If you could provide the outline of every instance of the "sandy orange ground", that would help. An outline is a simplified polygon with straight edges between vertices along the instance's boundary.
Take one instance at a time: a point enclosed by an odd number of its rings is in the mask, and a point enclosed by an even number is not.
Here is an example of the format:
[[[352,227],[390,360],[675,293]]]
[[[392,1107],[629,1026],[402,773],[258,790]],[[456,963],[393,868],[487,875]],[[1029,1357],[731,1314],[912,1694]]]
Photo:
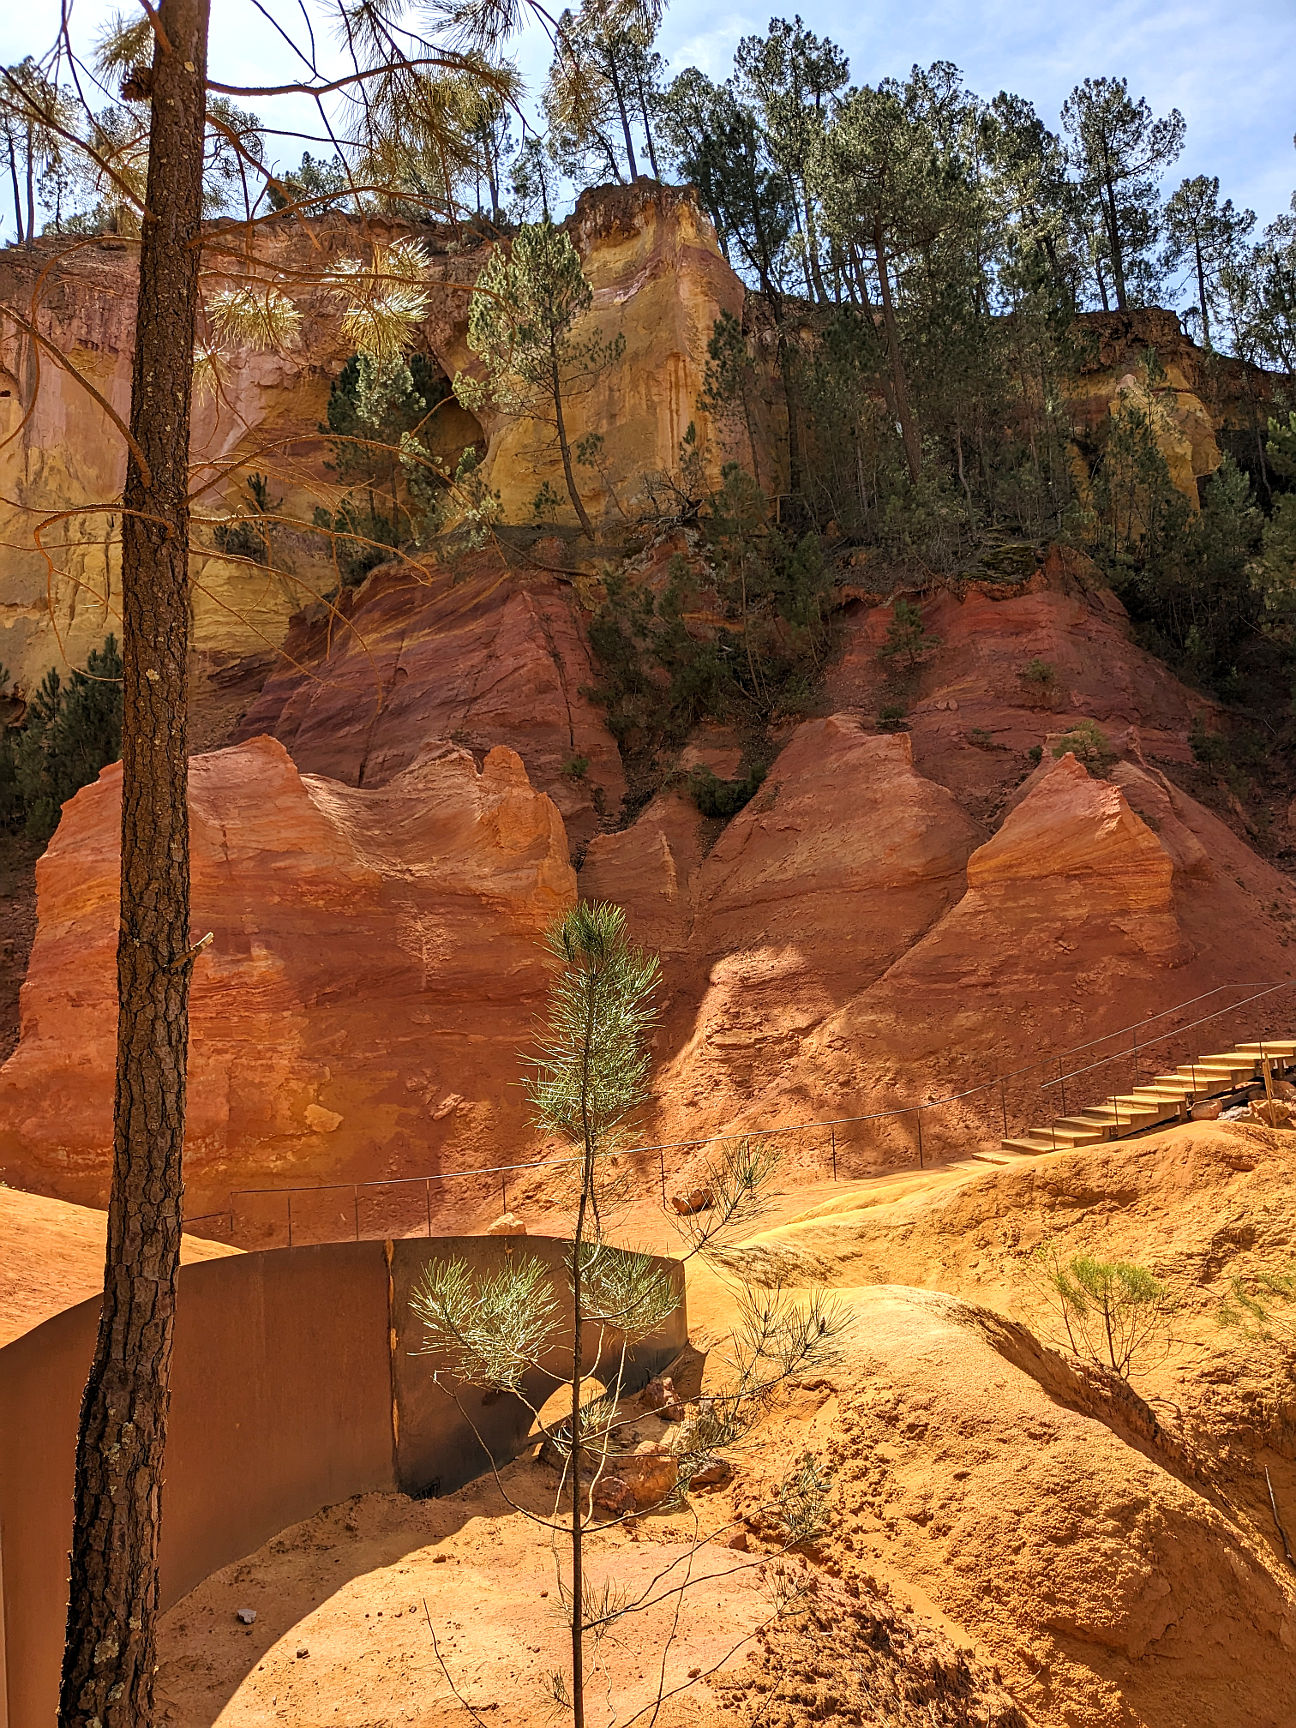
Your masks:
[[[27,1193],[0,1185],[0,1347],[61,1311],[99,1293],[102,1288],[107,1217],[105,1212]],[[237,1251],[224,1245],[186,1236],[181,1244],[184,1263],[214,1258]]]
[[[1263,1470],[1290,1525],[1296,1524],[1289,1315],[1264,1339],[1221,1325],[1220,1302],[1235,1275],[1289,1272],[1296,1211],[1296,1136],[1238,1125],[1195,1124],[1138,1140],[994,1168],[982,1164],[782,1195],[739,1250],[749,1279],[829,1287],[851,1322],[836,1362],[787,1386],[750,1442],[734,1452],[732,1483],[592,1543],[591,1576],[631,1592],[690,1550],[694,1529],[719,1535],[692,1562],[699,1578],[672,1643],[673,1601],[624,1620],[598,1655],[596,1723],[650,1722],[666,1644],[665,1690],[695,1683],[656,1716],[662,1728],[1151,1728],[1296,1728],[1296,1575],[1284,1564]],[[502,1728],[547,1728],[556,1721],[547,1677],[567,1660],[550,1537],[526,1516],[552,1512],[554,1476],[527,1455],[500,1476],[431,1502],[375,1494],[323,1511],[202,1584],[163,1618],[160,1641],[160,1717],[172,1728],[441,1728],[475,1719]],[[1139,1259],[1183,1292],[1175,1351],[1139,1379],[1134,1400],[1051,1349],[1022,1272],[1034,1244]],[[809,1448],[833,1477],[828,1526],[818,1547],[790,1562],[805,1592],[801,1617],[769,1627],[777,1576],[768,1506],[776,1484]],[[690,1327],[712,1385],[720,1377],[733,1300],[712,1272],[690,1277]],[[663,1221],[645,1210],[624,1219],[622,1236],[665,1247]],[[746,1549],[720,1546],[741,1525]]]

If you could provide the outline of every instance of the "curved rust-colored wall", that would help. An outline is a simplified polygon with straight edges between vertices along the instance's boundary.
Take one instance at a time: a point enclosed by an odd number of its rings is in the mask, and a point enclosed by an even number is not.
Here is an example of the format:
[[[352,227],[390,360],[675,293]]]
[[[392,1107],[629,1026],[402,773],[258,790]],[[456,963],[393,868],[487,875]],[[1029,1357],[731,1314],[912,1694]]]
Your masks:
[[[472,1238],[338,1243],[235,1256],[186,1266],[180,1274],[163,1521],[161,1597],[166,1608],[209,1573],[252,1551],[276,1532],[325,1506],[375,1489],[448,1492],[487,1468],[516,1454],[531,1424],[522,1401],[434,1387],[407,1298],[429,1258],[459,1257],[483,1272],[516,1255],[538,1256],[558,1279],[566,1245],[552,1238]],[[66,1602],[75,1437],[80,1399],[94,1345],[99,1303],[79,1303],[0,1351],[0,1728],[51,1728],[55,1717]],[[630,1353],[630,1374],[643,1380],[687,1341],[681,1266],[664,1261],[680,1293],[680,1307],[664,1331]]]

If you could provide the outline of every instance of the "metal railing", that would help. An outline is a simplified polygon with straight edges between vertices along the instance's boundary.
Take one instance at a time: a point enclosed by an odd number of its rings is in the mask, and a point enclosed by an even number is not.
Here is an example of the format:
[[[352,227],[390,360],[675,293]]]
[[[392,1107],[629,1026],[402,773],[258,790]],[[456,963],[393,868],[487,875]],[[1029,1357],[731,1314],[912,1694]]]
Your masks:
[[[1217,1025],[1218,1048],[1231,1047],[1247,1035],[1232,1025],[1248,1009],[1271,1025],[1283,992],[1296,992],[1296,979],[1258,985],[1223,985],[1125,1026],[941,1097],[860,1114],[763,1129],[751,1128],[610,1152],[643,1187],[657,1186],[665,1204],[669,1180],[665,1153],[694,1153],[735,1141],[777,1141],[804,1169],[808,1160],[827,1177],[865,1173],[850,1169],[863,1142],[873,1175],[927,1166],[934,1158],[967,1151],[967,1144],[1030,1130],[1037,1120],[1085,1110],[1116,1096],[1116,1087],[1099,1085],[1117,1064],[1127,1064],[1134,1089],[1141,1073],[1192,1059],[1192,1049],[1175,1055],[1170,1049],[1208,1025]],[[437,1234],[436,1216],[448,1203],[448,1184],[468,1184],[483,1208],[498,1185],[503,1212],[529,1177],[578,1165],[579,1157],[556,1157],[410,1177],[234,1190],[227,1208],[186,1218],[185,1229],[241,1246],[264,1247],[323,1241]],[[1190,1013],[1221,994],[1243,991],[1243,997],[1202,1013]],[[1117,1109],[1116,1134],[1131,1132],[1147,1120],[1143,1112],[1122,1127]],[[1183,1023],[1155,1030],[1161,1022],[1191,1014]],[[1126,1042],[1104,1055],[1091,1054],[1119,1039]],[[456,1221],[462,1221],[462,1203],[455,1200]],[[932,1113],[949,1113],[937,1124]]]

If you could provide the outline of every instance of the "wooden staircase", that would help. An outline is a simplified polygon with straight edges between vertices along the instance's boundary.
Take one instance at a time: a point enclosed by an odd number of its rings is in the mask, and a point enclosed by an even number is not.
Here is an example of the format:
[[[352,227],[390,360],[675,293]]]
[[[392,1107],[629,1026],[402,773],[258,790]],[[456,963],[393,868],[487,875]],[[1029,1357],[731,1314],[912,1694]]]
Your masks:
[[[1223,1095],[1264,1077],[1266,1066],[1271,1077],[1278,1077],[1296,1061],[1296,1039],[1275,1038],[1241,1045],[1229,1051],[1196,1059],[1156,1077],[1124,1094],[1110,1096],[1097,1105],[1081,1109],[1015,1137],[1006,1137],[998,1150],[975,1155],[982,1161],[1003,1164],[1023,1156],[1036,1156],[1121,1138],[1186,1119],[1193,1104]]]

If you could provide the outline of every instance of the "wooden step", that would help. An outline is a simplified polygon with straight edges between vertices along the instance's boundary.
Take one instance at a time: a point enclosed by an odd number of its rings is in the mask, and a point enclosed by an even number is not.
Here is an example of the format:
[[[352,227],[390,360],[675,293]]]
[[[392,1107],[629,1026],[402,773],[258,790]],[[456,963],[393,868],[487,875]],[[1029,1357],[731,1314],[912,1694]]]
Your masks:
[[[1092,1121],[1082,1116],[1068,1116],[1054,1121],[1051,1125],[1051,1131],[1055,1133],[1059,1143],[1065,1142],[1073,1145],[1090,1144],[1100,1141],[1105,1137],[1103,1129]],[[1044,1128],[1035,1131],[1046,1134],[1050,1132],[1050,1128]]]
[[[1254,1079],[1256,1065],[1255,1061],[1235,1062],[1218,1059],[1211,1059],[1192,1064],[1184,1064],[1176,1072],[1177,1077],[1196,1085],[1199,1090],[1203,1082],[1218,1083],[1222,1086]]]
[[[1134,1088],[1130,1094],[1121,1096],[1133,1098],[1136,1102],[1150,1106],[1183,1104],[1190,1095],[1189,1089],[1178,1085],[1164,1087],[1150,1085]]]
[[[1158,1117],[1175,1114],[1179,1104],[1184,1101],[1184,1096],[1180,1094],[1148,1096],[1139,1090],[1129,1094],[1117,1096],[1111,1101],[1114,1105],[1129,1109],[1133,1115],[1152,1110]]]
[[[1013,1138],[1004,1139],[1001,1143],[1003,1151],[1037,1156],[1059,1150],[1068,1150],[1073,1149],[1059,1140],[1056,1144],[1045,1134],[1035,1130],[1026,1135]]]
[[[1134,1108],[1124,1105],[1118,1106],[1108,1103],[1085,1110],[1081,1114],[1082,1118],[1092,1123],[1109,1126],[1122,1133],[1157,1121],[1161,1115],[1158,1109],[1145,1107]]]
[[[1245,1043],[1238,1046],[1238,1052],[1259,1057],[1264,1056],[1275,1057],[1281,1060],[1288,1060],[1296,1056],[1296,1040],[1286,1039],[1275,1039],[1252,1043]]]

